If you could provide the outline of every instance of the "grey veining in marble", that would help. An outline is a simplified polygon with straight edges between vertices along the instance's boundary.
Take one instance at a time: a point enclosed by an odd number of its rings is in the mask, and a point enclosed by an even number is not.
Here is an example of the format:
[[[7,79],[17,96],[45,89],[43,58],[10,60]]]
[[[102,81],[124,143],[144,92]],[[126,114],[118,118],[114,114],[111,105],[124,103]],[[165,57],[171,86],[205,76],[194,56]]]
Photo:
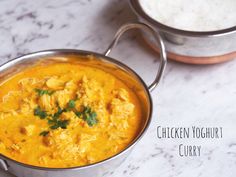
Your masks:
[[[152,92],[154,107],[153,121],[147,133],[139,143],[126,161],[115,171],[111,175],[111,177],[190,177],[207,177],[211,176],[218,177],[236,177],[236,133],[235,129],[236,121],[236,111],[235,107],[236,103],[236,59],[226,63],[208,66],[201,66],[187,65],[170,61],[166,70],[165,76],[159,88]],[[0,0],[0,62],[2,63],[17,56],[30,52],[53,48],[71,48],[89,50],[99,52],[103,52],[109,44],[115,32],[121,24],[134,20],[134,16],[125,0],[41,0],[35,1],[13,0]],[[151,83],[157,71],[158,59],[153,51],[143,44],[142,39],[134,32],[124,36],[118,47],[111,55],[135,69],[143,78],[147,83]],[[156,125],[182,127],[194,126],[219,126],[223,127],[223,138],[218,140],[190,139],[157,139],[156,134]],[[178,154],[178,146],[180,143],[187,144],[198,144],[202,145],[201,157],[180,157]],[[0,171],[0,177],[9,177],[11,176]]]

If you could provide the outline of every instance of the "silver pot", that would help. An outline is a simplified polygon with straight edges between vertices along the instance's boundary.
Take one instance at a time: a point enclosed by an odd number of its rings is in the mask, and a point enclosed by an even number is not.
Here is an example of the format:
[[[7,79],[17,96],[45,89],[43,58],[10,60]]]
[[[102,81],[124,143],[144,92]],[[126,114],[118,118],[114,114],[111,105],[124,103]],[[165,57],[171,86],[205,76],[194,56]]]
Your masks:
[[[147,15],[140,4],[139,0],[130,0],[130,5],[140,21],[150,25],[155,29],[159,31],[163,38],[166,47],[166,51],[171,54],[182,56],[188,56],[203,59],[207,59],[210,57],[222,57],[228,54],[228,57],[236,57],[236,26],[227,29],[215,31],[201,32],[191,31],[187,31],[170,27],[163,24],[155,20],[151,16]],[[149,35],[144,34],[145,38],[153,45],[155,42],[151,39]]]
[[[114,72],[119,71],[121,78],[124,74],[129,76],[129,81],[131,81],[132,86],[138,90],[142,90],[142,94],[138,95],[141,100],[144,104],[145,110],[146,110],[144,114],[143,119],[142,127],[139,133],[133,142],[124,150],[118,154],[110,158],[100,162],[93,164],[85,166],[69,168],[46,168],[33,166],[21,163],[0,154],[0,166],[2,169],[19,177],[78,177],[105,176],[109,174],[123,162],[137,142],[138,142],[143,135],[147,129],[150,123],[152,114],[152,100],[149,92],[157,86],[160,81],[164,71],[166,64],[166,57],[165,50],[162,39],[159,34],[149,26],[141,23],[132,23],[122,26],[117,32],[113,41],[108,48],[104,54],[100,54],[88,51],[74,50],[66,49],[52,50],[42,51],[25,55],[18,58],[12,60],[0,66],[0,80],[4,79],[18,72],[27,67],[30,67],[34,63],[39,60],[48,60],[53,57],[54,59],[70,55],[82,57],[83,61],[80,62],[89,62],[88,56],[95,56],[96,60],[106,67],[106,69],[111,70]],[[127,31],[127,30],[136,28],[144,30],[149,30],[154,36],[154,38],[157,42],[161,52],[160,63],[157,75],[155,79],[151,85],[147,87],[143,80],[131,69],[127,66],[116,60],[112,58],[108,57],[109,54],[113,48],[117,43],[122,34]]]

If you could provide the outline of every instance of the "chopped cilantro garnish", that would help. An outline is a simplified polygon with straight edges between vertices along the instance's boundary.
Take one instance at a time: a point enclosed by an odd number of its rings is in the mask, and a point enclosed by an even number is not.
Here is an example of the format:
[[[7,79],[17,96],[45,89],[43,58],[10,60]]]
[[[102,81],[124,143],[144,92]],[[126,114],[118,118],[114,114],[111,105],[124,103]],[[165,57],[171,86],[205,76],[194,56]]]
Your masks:
[[[79,117],[83,114],[81,112],[77,111],[75,113],[77,117]]]
[[[65,109],[61,109],[61,108],[62,107],[58,106],[58,110],[53,116],[52,115],[53,119],[58,119],[60,115],[64,112],[66,112],[66,110]]]
[[[60,127],[60,128],[65,129],[66,129],[69,122],[69,120],[59,120],[60,115],[67,110],[63,109],[61,109],[59,105],[58,107],[58,111],[54,114],[52,115],[52,119],[48,119],[48,123],[51,124],[50,128],[52,129],[56,129]]]
[[[54,119],[48,119],[48,124],[52,124],[56,121]]]
[[[55,92],[53,91],[46,90],[38,89],[36,87],[35,92],[37,92],[39,96],[46,95],[51,95]]]
[[[69,124],[69,120],[55,120],[54,123],[55,124],[49,127],[52,129],[56,129],[60,127],[60,128],[65,129],[66,129],[68,124]]]
[[[75,106],[75,100],[69,100],[68,104],[68,108],[74,108]]]
[[[44,119],[48,116],[52,117],[50,118],[52,119],[48,118],[47,121],[48,119],[48,124],[51,124],[50,128],[52,129],[56,129],[60,127],[61,128],[66,129],[67,126],[69,122],[69,120],[59,120],[60,115],[64,112],[65,112],[65,110],[60,108],[58,105],[58,110],[55,114],[51,115],[46,115],[48,114],[44,111],[38,106],[34,111],[34,115],[36,115],[40,117],[40,119]],[[45,132],[40,132],[43,133],[39,135],[42,135],[47,133]]]
[[[82,112],[86,113],[90,113],[91,112],[91,108],[87,106],[85,108],[84,106],[84,111]]]
[[[84,119],[90,127],[91,127],[98,123],[97,115],[96,112],[92,111],[93,110],[89,107],[88,106],[84,107],[84,108],[83,112],[77,112],[75,113],[79,118],[82,114],[83,121]]]
[[[46,111],[42,110],[39,106],[34,109],[34,114],[35,116],[39,116],[40,119],[47,119],[49,125],[52,130],[60,128],[65,129],[66,129],[69,123],[69,120],[61,120],[60,117],[63,112],[72,111],[74,112],[76,116],[82,119],[87,122],[88,126],[92,127],[93,126],[98,123],[97,115],[96,112],[91,109],[91,107],[87,106],[84,107],[83,111],[77,111],[75,108],[75,101],[77,100],[70,100],[67,105],[67,107],[62,109],[57,102],[57,105],[58,109],[56,110],[58,111],[53,114],[47,114]],[[46,135],[50,132],[48,131],[44,131],[40,133],[40,136],[48,136]],[[45,92],[46,93],[37,92],[40,94],[38,95],[49,94]]]
[[[86,119],[87,124],[91,127],[96,124],[98,123],[97,116],[98,115],[94,112],[89,113],[91,114],[86,114],[85,119],[86,117],[85,121]]]
[[[42,119],[45,119],[47,117],[47,113],[40,108],[40,106],[36,107],[34,110],[34,114],[35,116],[39,116],[41,120]]]
[[[43,136],[47,136],[49,132],[50,131],[43,131],[38,135]]]

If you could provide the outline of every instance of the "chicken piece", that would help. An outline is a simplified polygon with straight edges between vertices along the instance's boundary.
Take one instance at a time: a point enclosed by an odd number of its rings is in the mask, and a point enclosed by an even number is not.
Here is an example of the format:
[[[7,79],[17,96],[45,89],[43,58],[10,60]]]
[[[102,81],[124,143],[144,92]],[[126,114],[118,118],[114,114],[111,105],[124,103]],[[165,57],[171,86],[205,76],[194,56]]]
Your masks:
[[[127,119],[120,119],[115,116],[111,115],[110,117],[111,123],[111,125],[116,127],[118,130],[122,130],[127,129],[129,128],[129,124]]]
[[[104,129],[109,123],[109,116],[106,108],[106,104],[104,100],[102,98],[101,100],[95,101],[91,104],[91,106],[96,113],[98,117],[97,117],[99,121],[99,125],[103,127]]]
[[[97,139],[96,135],[86,134],[88,133],[82,133],[84,134],[80,134],[78,137],[78,139],[79,143],[84,142],[88,142],[93,141]]]
[[[133,113],[134,109],[134,105],[132,103],[124,101],[119,100],[121,99],[113,98],[109,106],[109,110],[113,116],[114,116],[119,119],[126,118],[127,118]]]
[[[101,86],[96,80],[90,79],[89,79],[85,76],[84,76],[78,86],[79,86],[79,90],[76,93],[77,97],[86,105],[88,105],[94,101],[94,100],[103,99],[104,95],[103,91],[102,90]]]
[[[134,110],[134,106],[133,104],[129,102],[129,95],[127,91],[125,89],[121,88],[119,89],[113,90],[112,92],[115,97],[115,98],[112,99],[109,105],[109,110],[113,115],[114,116],[120,118],[126,118],[130,116],[133,112]]]
[[[12,144],[10,147],[12,151],[19,153],[21,153],[21,147],[17,144]]]
[[[48,79],[46,82],[47,87],[54,90],[58,90],[63,89],[65,84],[63,80],[60,80],[60,79],[56,77],[51,77],[53,78]]]
[[[18,83],[21,89],[28,91],[30,91],[34,88],[33,84],[34,85],[39,81],[35,78],[23,78],[25,79],[21,79]]]
[[[129,125],[128,118],[133,114],[135,106],[131,103],[129,102],[128,95],[127,91],[123,89],[119,89],[114,91],[115,96],[116,97],[112,99],[108,107],[111,114],[110,117],[111,122],[110,125],[116,127],[116,129],[121,130],[128,129],[129,127]]]
[[[108,134],[109,140],[114,141],[115,141],[119,144],[120,144],[124,143],[124,139],[125,140],[127,139],[128,141],[128,137],[129,137],[126,133],[121,131],[117,131],[116,129],[112,128],[113,131],[109,131]]]
[[[72,91],[75,91],[77,88],[77,83],[76,85],[73,81],[69,81],[65,83],[65,85],[64,89]]]
[[[59,90],[61,91],[56,91],[53,95],[53,96],[58,104],[60,104],[58,105],[62,108],[66,107],[66,106],[68,103],[70,99],[72,94],[71,93],[70,91],[66,90]],[[54,102],[55,104],[55,101]]]
[[[119,89],[113,90],[112,92],[115,96],[117,98],[123,101],[128,101],[129,99],[129,95],[127,91],[125,89],[121,88]]]
[[[72,137],[70,133],[69,132],[64,130],[59,129],[49,133],[47,136],[43,137],[43,141],[44,145],[55,149],[55,151],[53,151],[50,157],[53,159],[62,159],[63,157],[63,160],[76,160],[74,159],[78,158],[79,150],[79,146],[75,143],[74,142]]]
[[[82,154],[88,152],[89,152],[89,151],[91,147],[91,142],[95,140],[96,140],[97,136],[96,138],[96,135],[92,135],[84,133],[80,135],[79,134],[78,141],[80,152]]]
[[[37,105],[32,99],[24,98],[25,99],[21,100],[20,109],[21,113],[28,113],[32,111]]]
[[[22,127],[21,126],[20,131],[21,133],[27,135],[27,136],[31,136],[33,134],[35,127],[34,125],[30,125]]]
[[[9,91],[8,94],[4,95],[2,99],[2,101],[6,103],[6,102],[10,102],[16,99],[16,97],[20,97],[18,96],[22,94],[22,92],[20,91]]]
[[[66,146],[66,145],[71,143],[72,142],[72,138],[71,137],[67,131],[63,131],[63,130],[59,128],[60,129],[58,129],[54,131],[50,131],[49,134],[43,137],[43,141],[44,145],[48,146],[52,146],[53,145],[57,147],[62,146]]]
[[[50,111],[54,109],[55,109],[56,105],[55,98],[52,96],[44,94],[45,95],[40,96],[39,99],[38,103],[39,105],[43,110]]]

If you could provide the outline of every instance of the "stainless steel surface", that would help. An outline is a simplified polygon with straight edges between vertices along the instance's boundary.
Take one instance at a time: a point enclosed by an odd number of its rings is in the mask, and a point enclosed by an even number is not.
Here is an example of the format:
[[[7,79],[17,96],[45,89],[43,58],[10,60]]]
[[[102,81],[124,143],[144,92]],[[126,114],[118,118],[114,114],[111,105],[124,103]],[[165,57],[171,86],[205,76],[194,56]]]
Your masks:
[[[7,160],[9,165],[9,169],[8,172],[18,177],[89,177],[94,176],[99,177],[111,175],[109,174],[122,163],[131,151],[129,150],[130,151],[126,151],[117,157],[103,163],[100,163],[96,165],[84,167],[83,168],[65,169],[57,169],[37,168],[33,168],[29,166],[25,165],[9,160]]]
[[[159,31],[163,37],[167,52],[173,53],[178,55],[198,57],[206,57],[217,56],[231,53],[236,52],[236,26],[227,29],[215,31],[200,32],[188,31],[183,30],[170,27],[160,23],[152,18],[144,12],[138,0],[130,0],[130,4],[135,13],[140,21],[148,24]],[[146,34],[143,35],[153,44],[156,43]]]
[[[143,23],[129,23],[124,25],[123,25],[116,33],[112,42],[104,54],[106,56],[108,56],[112,50],[117,44],[121,36],[127,31],[133,29],[140,29],[145,31],[147,30],[152,33],[153,36],[152,36],[155,41],[158,45],[160,52],[160,63],[157,74],[154,81],[150,84],[149,89],[151,91],[158,85],[162,77],[167,63],[167,59],[165,49],[165,45],[164,47],[163,41],[161,37],[158,32],[148,25]]]
[[[7,157],[2,154],[0,156],[2,167],[10,173],[15,175],[18,177],[89,177],[94,176],[98,177],[103,176],[107,176],[121,164],[125,159],[131,151],[135,145],[140,139],[146,131],[151,121],[152,113],[152,100],[148,88],[141,78],[131,69],[125,65],[118,61],[107,56],[100,54],[88,51],[75,50],[65,49],[54,50],[42,51],[26,55],[12,60],[0,66],[0,79],[8,77],[26,67],[29,67],[37,61],[40,60],[59,57],[69,55],[75,55],[82,56],[88,59],[92,55],[99,61],[104,62],[104,64],[114,70],[114,65],[118,70],[127,74],[134,82],[139,84],[139,89],[143,89],[142,97],[144,97],[143,101],[146,109],[145,115],[143,118],[143,125],[138,135],[128,147],[124,150],[118,154],[114,156],[100,162],[93,164],[85,166],[69,168],[47,168],[34,166],[21,163]]]

